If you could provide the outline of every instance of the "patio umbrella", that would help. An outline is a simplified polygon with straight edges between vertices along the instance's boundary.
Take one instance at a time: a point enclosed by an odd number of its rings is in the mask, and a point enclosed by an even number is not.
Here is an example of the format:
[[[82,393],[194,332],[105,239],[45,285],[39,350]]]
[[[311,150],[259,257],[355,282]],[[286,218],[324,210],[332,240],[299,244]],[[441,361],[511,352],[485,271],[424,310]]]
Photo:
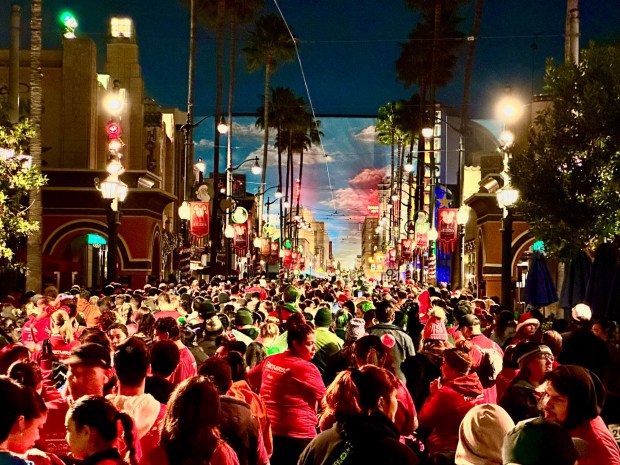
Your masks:
[[[544,257],[543,253],[539,251],[534,251],[532,255],[530,268],[529,268],[525,285],[525,302],[536,307],[541,307],[558,301],[557,293]]]
[[[586,290],[591,271],[592,265],[590,259],[584,251],[580,251],[578,255],[567,264],[564,279],[560,293],[559,306],[565,309],[570,310],[576,305],[585,301]]]
[[[617,308],[620,303],[620,294],[616,288],[620,281],[618,261],[618,249],[611,243],[605,243],[600,245],[596,251],[591,273],[586,290],[585,301],[591,307],[593,315],[612,319],[615,318],[620,310]]]

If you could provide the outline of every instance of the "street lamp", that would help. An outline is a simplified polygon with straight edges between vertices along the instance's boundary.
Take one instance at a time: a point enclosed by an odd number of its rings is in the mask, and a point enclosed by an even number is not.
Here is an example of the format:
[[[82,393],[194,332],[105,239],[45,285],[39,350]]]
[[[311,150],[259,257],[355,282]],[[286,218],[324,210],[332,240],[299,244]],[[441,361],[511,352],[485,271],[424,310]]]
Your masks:
[[[503,211],[501,230],[502,244],[501,255],[502,253],[501,278],[501,300],[502,304],[512,307],[511,302],[512,257],[512,229],[513,217],[511,209],[518,199],[519,192],[510,185],[506,185],[497,191],[497,198],[498,204]]]
[[[465,254],[465,229],[470,217],[471,211],[471,207],[463,203],[459,208],[457,212],[456,219],[459,226],[459,236],[460,256],[459,271],[459,281],[458,283],[459,287],[463,287],[464,270]]]
[[[124,169],[119,160],[113,159],[108,165],[107,170],[109,175],[104,181],[100,182],[99,178],[95,178],[95,186],[102,194],[103,199],[110,200],[107,212],[108,228],[107,270],[106,275],[107,283],[115,281],[116,277],[118,238],[118,229],[120,222],[119,202],[123,202],[128,194],[128,186],[119,179],[119,173],[123,173]]]
[[[511,186],[510,177],[508,173],[511,156],[510,148],[514,142],[514,136],[512,132],[506,129],[506,125],[514,123],[520,118],[523,112],[523,106],[519,100],[510,93],[509,88],[507,93],[498,103],[496,107],[496,113],[504,124],[504,129],[500,135],[500,150],[503,156],[503,171],[499,174],[503,180],[503,186],[496,193],[498,205],[502,210],[501,236],[502,240],[501,253],[502,257],[501,268],[501,303],[512,308],[511,284],[512,278],[512,229],[513,217],[511,209],[518,200],[519,192]]]

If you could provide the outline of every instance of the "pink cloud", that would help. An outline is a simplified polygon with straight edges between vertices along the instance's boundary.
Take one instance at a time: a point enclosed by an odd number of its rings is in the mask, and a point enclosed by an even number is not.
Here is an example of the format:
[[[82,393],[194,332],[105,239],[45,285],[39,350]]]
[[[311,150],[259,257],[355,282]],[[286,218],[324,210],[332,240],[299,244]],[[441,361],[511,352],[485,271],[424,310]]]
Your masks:
[[[356,189],[376,189],[378,184],[382,182],[386,174],[385,168],[366,168],[350,180],[349,183],[350,186]]]
[[[364,216],[368,214],[368,205],[378,205],[378,193],[376,187],[372,189],[358,189],[349,187],[340,189],[334,191],[334,202],[338,211],[353,216]],[[332,205],[331,199],[328,204]]]

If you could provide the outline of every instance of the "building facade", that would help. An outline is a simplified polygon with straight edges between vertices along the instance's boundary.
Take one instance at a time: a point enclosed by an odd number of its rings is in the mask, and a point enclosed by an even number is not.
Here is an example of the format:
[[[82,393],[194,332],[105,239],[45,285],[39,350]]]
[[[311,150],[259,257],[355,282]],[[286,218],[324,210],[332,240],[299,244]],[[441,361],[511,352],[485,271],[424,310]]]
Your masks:
[[[41,125],[42,153],[42,170],[49,180],[42,190],[43,216],[42,225],[43,283],[56,285],[60,289],[66,289],[73,284],[99,289],[106,281],[106,260],[111,222],[115,222],[118,235],[116,280],[132,288],[143,286],[149,278],[160,279],[171,269],[171,244],[175,244],[176,201],[181,185],[179,163],[182,151],[182,139],[177,129],[185,115],[177,110],[166,111],[144,96],[144,85],[139,62],[139,51],[131,18],[112,18],[109,26],[104,74],[97,71],[97,51],[95,43],[89,38],[63,39],[62,50],[43,50],[41,57],[43,112]],[[120,216],[110,215],[110,201],[104,199],[96,186],[95,178],[102,180],[107,176],[106,169],[110,156],[108,132],[111,121],[121,127],[121,162],[125,169],[119,178],[128,186],[128,196],[119,205]],[[22,49],[19,56],[20,115],[29,116],[29,77],[30,53]],[[0,50],[0,83],[7,83],[10,63],[8,50]],[[112,116],[105,104],[110,94],[118,98],[124,105]]]

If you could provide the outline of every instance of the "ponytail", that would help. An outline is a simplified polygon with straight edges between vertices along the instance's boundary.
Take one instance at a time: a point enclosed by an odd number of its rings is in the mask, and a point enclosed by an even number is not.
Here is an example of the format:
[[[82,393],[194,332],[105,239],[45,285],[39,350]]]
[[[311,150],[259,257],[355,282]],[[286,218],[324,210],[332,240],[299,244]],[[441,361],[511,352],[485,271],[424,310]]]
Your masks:
[[[74,321],[65,310],[59,309],[52,314],[52,319],[55,325],[58,329],[58,332],[62,337],[65,343],[69,343],[73,341],[75,333],[73,323]]]
[[[70,413],[70,417],[78,429],[82,429],[86,425],[97,431],[102,439],[111,443],[114,443],[118,437],[118,422],[120,421],[123,428],[125,448],[131,465],[137,465],[136,452],[136,444],[137,438],[134,432],[134,425],[133,421],[129,415],[123,412],[119,412],[113,404],[102,396],[84,396],[77,401],[71,408]]]
[[[127,451],[127,458],[130,465],[137,465],[138,461],[136,455],[136,443],[138,439],[134,433],[134,423],[131,417],[127,413],[118,411],[116,414],[116,420],[120,422],[123,428],[123,436]]]

